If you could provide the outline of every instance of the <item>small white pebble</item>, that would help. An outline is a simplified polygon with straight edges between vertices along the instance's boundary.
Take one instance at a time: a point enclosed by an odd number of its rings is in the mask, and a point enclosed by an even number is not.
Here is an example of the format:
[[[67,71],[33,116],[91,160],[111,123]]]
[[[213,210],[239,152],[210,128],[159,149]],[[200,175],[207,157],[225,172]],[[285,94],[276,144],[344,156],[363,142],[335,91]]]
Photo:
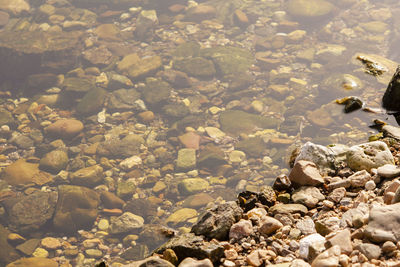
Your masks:
[[[376,188],[376,185],[374,181],[372,180],[368,181],[365,185],[365,189],[368,190],[372,190]]]
[[[334,203],[333,202],[328,200],[324,200],[323,202],[323,206],[329,209],[332,209],[334,207]]]

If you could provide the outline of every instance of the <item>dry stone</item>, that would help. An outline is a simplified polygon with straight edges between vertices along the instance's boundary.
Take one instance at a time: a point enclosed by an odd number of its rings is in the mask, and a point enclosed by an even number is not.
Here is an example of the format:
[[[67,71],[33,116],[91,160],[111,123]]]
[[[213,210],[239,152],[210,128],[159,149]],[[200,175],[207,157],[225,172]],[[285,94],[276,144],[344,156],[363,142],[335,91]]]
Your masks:
[[[365,231],[366,236],[374,242],[383,242],[388,241],[397,242],[400,237],[400,212],[399,214],[400,206],[400,202],[392,205],[386,205],[378,207],[374,207],[370,210],[369,217],[369,221]]]
[[[290,173],[289,176],[290,181],[296,184],[301,185],[309,185],[314,186],[322,184],[324,182],[315,163],[308,161],[300,160],[298,161],[297,161]]]
[[[364,170],[369,171],[373,168],[377,168],[382,166],[386,164],[394,164],[394,160],[392,155],[388,147],[385,142],[379,141],[374,141],[368,143],[352,146],[347,153],[347,162],[349,167],[355,171],[359,171]]]

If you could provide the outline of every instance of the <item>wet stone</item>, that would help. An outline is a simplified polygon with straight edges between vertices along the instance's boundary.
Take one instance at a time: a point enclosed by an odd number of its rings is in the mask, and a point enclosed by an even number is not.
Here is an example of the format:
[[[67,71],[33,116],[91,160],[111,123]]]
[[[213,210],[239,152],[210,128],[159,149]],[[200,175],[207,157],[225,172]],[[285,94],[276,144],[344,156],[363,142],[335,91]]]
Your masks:
[[[113,234],[118,234],[125,233],[137,230],[143,227],[144,222],[143,218],[137,215],[133,214],[129,212],[125,212],[120,216],[113,221],[110,226],[110,233]]]
[[[209,188],[209,184],[205,179],[199,178],[187,178],[178,184],[178,188],[179,192],[183,195],[188,195],[197,193],[202,192],[208,189]]]
[[[140,110],[140,106],[137,102],[140,98],[140,93],[138,92],[134,89],[126,89],[122,88],[124,89],[119,89],[114,91],[109,98],[107,107],[112,110],[128,110],[132,109],[136,110]]]
[[[56,230],[65,233],[70,233],[82,229],[86,229],[92,226],[93,223],[97,216],[98,211],[97,209],[100,203],[99,195],[94,191],[85,187],[69,185],[62,185],[58,187],[59,198],[57,203],[56,210],[53,220],[53,223]]]
[[[0,27],[2,27],[8,24],[9,20],[9,16],[10,17],[8,13],[3,11],[0,11]]]
[[[6,182],[11,185],[22,185],[33,184],[42,185],[52,181],[53,177],[48,173],[39,170],[39,164],[26,162],[24,159],[20,159],[8,166],[4,169],[1,175]]]
[[[47,171],[53,173],[57,173],[62,170],[67,166],[68,162],[68,155],[65,151],[61,150],[55,150],[48,153],[40,160],[39,167],[42,170]]]
[[[100,111],[103,106],[105,99],[106,95],[106,91],[104,89],[97,87],[95,87],[87,92],[84,96],[80,101],[76,107],[77,114],[80,115],[91,115]]]
[[[82,131],[84,127],[83,123],[81,121],[73,119],[62,119],[58,120],[52,124],[45,128],[45,131],[48,135],[64,139],[70,139],[74,137]]]
[[[207,59],[198,57],[194,57],[194,58],[183,59],[174,61],[174,68],[177,70],[187,73],[188,75],[200,78],[210,78],[214,76],[216,74],[216,70],[212,61]]]
[[[198,214],[196,210],[188,208],[181,208],[172,213],[166,220],[166,223],[171,225],[174,226],[185,223],[186,222],[191,219],[195,218]]]
[[[84,186],[89,187],[93,187],[99,184],[103,181],[104,176],[102,167],[98,165],[92,165],[94,166],[87,167],[79,170],[71,174],[70,175],[70,180],[72,184]]]
[[[317,19],[325,17],[328,15],[333,11],[334,7],[330,2],[324,0],[322,1],[314,0],[310,1],[304,0],[292,0],[288,2],[288,11],[292,16],[301,18],[310,19]]]
[[[177,160],[176,165],[177,170],[184,171],[190,170],[195,168],[196,166],[196,153],[195,149],[185,148],[184,149],[180,149],[178,152],[178,156]]]
[[[0,264],[4,266],[9,263],[19,258],[20,257],[18,253],[15,249],[15,248],[11,246],[7,239],[10,233],[6,228],[1,225],[0,226]]]
[[[28,266],[47,267],[55,267],[59,266],[57,262],[51,259],[44,258],[40,257],[31,257],[29,258],[22,258],[11,263],[6,266],[9,267]]]
[[[144,143],[144,140],[140,135],[130,134],[121,139],[117,138],[111,138],[110,140],[100,143],[97,149],[97,153],[100,155],[113,158],[126,158],[135,155],[139,150],[140,145]]]

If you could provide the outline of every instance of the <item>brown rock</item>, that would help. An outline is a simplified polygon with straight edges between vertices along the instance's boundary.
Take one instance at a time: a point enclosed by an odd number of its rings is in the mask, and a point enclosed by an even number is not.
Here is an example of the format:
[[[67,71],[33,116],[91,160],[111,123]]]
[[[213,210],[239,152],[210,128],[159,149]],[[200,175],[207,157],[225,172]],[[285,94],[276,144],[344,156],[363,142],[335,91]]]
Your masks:
[[[8,13],[6,12],[0,11],[0,27],[2,27],[6,25],[7,25],[8,21],[9,21],[9,17],[10,17]]]
[[[260,233],[267,236],[273,233],[277,230],[283,227],[283,225],[281,222],[274,218],[267,216],[263,216],[261,219],[259,231],[260,231]]]
[[[328,239],[327,243],[329,247],[333,247],[333,246],[337,245],[340,247],[341,251],[341,253],[349,255],[353,250],[351,239],[351,234],[349,229],[345,229],[336,233],[335,235]]]
[[[54,137],[65,139],[70,139],[74,137],[82,131],[84,127],[83,123],[81,121],[73,119],[62,119],[58,120],[52,124],[45,128],[45,132]]]
[[[216,9],[212,6],[207,5],[203,4],[200,4],[188,10],[186,15],[185,18],[186,21],[201,22],[201,21],[214,18],[216,15]]]
[[[240,27],[244,27],[248,25],[249,24],[249,20],[247,16],[243,11],[238,9],[234,13],[234,19],[236,24]]]
[[[289,175],[289,179],[294,183],[298,185],[309,185],[314,186],[319,185],[324,183],[324,181],[318,170],[317,166],[312,162],[310,161],[298,160],[291,171]]]
[[[114,194],[110,192],[106,191],[102,191],[104,192],[101,192],[100,198],[105,208],[110,209],[115,209],[113,208],[121,209],[125,203],[126,202]]]
[[[43,185],[47,183],[52,181],[52,177],[49,173],[45,172],[39,170],[39,164],[26,162],[26,159],[20,159],[5,168],[2,173],[2,179],[6,181],[9,185],[25,185],[32,184]]]
[[[188,132],[178,137],[180,142],[187,148],[190,148],[198,150],[199,148],[200,140],[200,136],[197,134],[193,132]]]
[[[23,258],[15,261],[7,265],[7,267],[18,267],[25,266],[44,267],[57,267],[59,266],[57,262],[53,260],[46,258],[34,257],[30,257],[32,258]]]
[[[151,111],[145,111],[138,114],[138,115],[141,121],[146,122],[150,122],[154,120],[155,116],[153,112]]]

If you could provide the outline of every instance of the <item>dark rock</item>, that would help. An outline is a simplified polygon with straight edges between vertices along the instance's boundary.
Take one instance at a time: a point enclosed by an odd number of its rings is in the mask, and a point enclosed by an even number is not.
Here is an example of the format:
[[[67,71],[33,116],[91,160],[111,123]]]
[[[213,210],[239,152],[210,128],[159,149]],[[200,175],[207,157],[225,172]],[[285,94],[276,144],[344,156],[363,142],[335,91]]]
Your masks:
[[[273,185],[273,189],[280,191],[282,191],[289,190],[291,186],[291,182],[289,178],[285,175],[279,175],[275,180]]]
[[[135,103],[140,97],[140,93],[138,92],[134,89],[119,89],[115,91],[114,91],[110,97],[108,101],[108,103],[107,107],[112,110],[129,110],[133,109],[136,110],[140,110],[140,107]]]
[[[146,199],[133,199],[128,202],[127,203],[123,208],[124,212],[130,212],[134,214],[138,215],[144,218],[147,222],[151,220],[151,218],[156,216],[157,212],[157,206]]]
[[[146,102],[151,105],[155,105],[163,101],[166,101],[169,97],[170,93],[172,89],[170,85],[168,83],[161,80],[152,78],[148,78],[147,80],[146,78],[146,85],[142,90],[143,97]]]
[[[26,255],[31,255],[40,244],[40,242],[41,240],[36,238],[32,238],[21,244],[16,247],[16,249]]]
[[[7,199],[4,203],[6,208],[7,213],[9,217],[9,227],[14,231],[21,233],[28,233],[33,232],[39,229],[46,224],[47,221],[52,218],[54,213],[57,200],[57,194],[53,192],[49,193],[40,191],[36,191],[29,195],[25,195],[14,198]]]
[[[53,223],[56,230],[63,233],[73,233],[81,229],[86,229],[90,228],[97,217],[100,200],[99,195],[95,191],[85,187],[68,185],[62,185],[58,187],[59,195],[55,215],[53,219]]]
[[[223,257],[224,249],[222,246],[204,241],[201,236],[197,236],[192,233],[185,233],[185,234],[177,236],[171,239],[166,243],[156,250],[155,253],[161,254],[167,249],[172,249],[175,253],[178,259],[183,259],[189,257],[200,259],[208,258],[215,263],[219,262],[219,260]],[[227,231],[229,233],[229,227]]]
[[[123,265],[120,267],[174,267],[174,265],[168,261],[161,259],[158,257],[151,257],[144,259],[144,260],[132,262],[129,264]]]
[[[212,169],[227,163],[226,162],[224,152],[218,147],[212,144],[209,144],[203,148],[200,152],[197,160],[198,166],[203,168]]]
[[[188,58],[179,60],[175,60],[173,65],[175,69],[186,73],[191,76],[202,78],[209,78],[213,77],[216,73],[216,71],[214,65],[212,61],[204,58],[199,57],[195,57],[193,58]]]
[[[121,209],[125,203],[126,202],[114,194],[110,192],[106,191],[102,191],[100,197],[101,200],[105,208],[111,209],[118,208],[116,209]]]
[[[106,96],[106,92],[103,88],[95,87],[86,93],[84,97],[81,99],[76,108],[77,114],[82,115],[90,115],[99,112],[103,106],[104,101]]]
[[[184,104],[182,103],[172,103],[165,105],[162,109],[164,114],[171,118],[176,119],[182,118],[188,115],[190,112],[189,108]]]
[[[400,111],[400,66],[398,66],[388,86],[382,99],[382,104],[384,108],[390,111]]]
[[[57,84],[58,78],[56,74],[50,73],[42,73],[38,74],[33,74],[28,76],[27,81],[28,86],[35,89],[44,90],[54,86]]]
[[[113,138],[104,142],[100,143],[97,149],[97,153],[102,156],[110,157],[115,158],[126,158],[134,155],[138,153],[140,145],[144,143],[143,137],[134,134],[130,134],[121,139]]]
[[[88,92],[94,88],[95,88],[95,81],[94,77],[66,77],[63,83],[63,86],[66,91],[77,93],[84,93]]]
[[[142,244],[141,245],[137,245],[129,248],[120,255],[121,257],[122,258],[126,260],[141,260],[149,256],[150,256],[149,250],[147,246]]]
[[[89,62],[90,64],[102,67],[106,66],[112,63],[113,55],[105,46],[99,46],[101,47],[97,47],[91,48],[83,52],[83,58]]]
[[[144,224],[143,229],[140,233],[139,238],[140,241],[144,241],[150,247],[148,248],[152,250],[162,245],[163,244],[175,235],[175,231],[172,229],[165,226],[160,225],[156,224]]]
[[[0,265],[3,266],[19,258],[18,252],[8,243],[7,238],[10,232],[0,224]]]
[[[203,235],[209,239],[215,238],[219,240],[227,240],[229,232],[231,226],[242,218],[243,212],[236,202],[230,201],[223,204],[214,207],[206,211],[205,213],[193,227],[192,226],[191,232],[197,235]]]

